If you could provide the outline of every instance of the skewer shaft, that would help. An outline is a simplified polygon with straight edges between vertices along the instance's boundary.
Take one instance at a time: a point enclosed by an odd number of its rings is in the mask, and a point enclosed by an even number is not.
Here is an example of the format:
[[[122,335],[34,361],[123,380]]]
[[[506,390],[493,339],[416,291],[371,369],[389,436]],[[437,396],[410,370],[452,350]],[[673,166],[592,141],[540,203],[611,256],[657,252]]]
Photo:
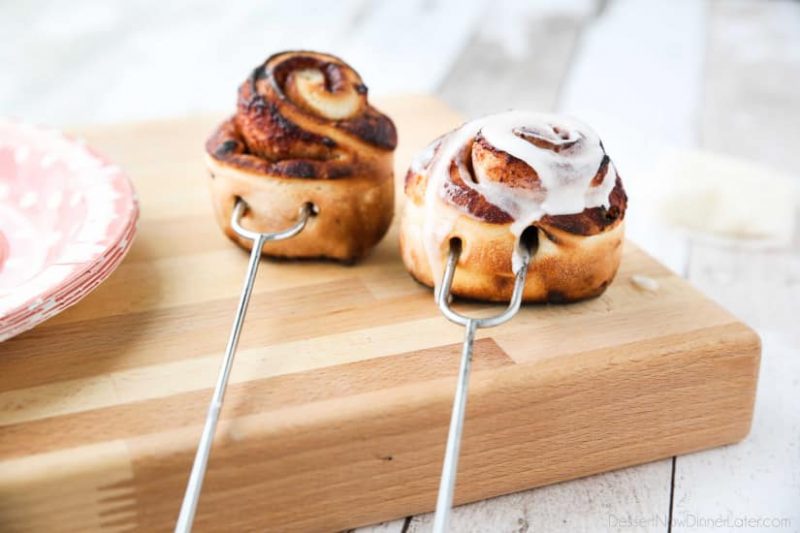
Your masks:
[[[433,530],[436,533],[442,533],[446,531],[448,526],[449,511],[453,504],[454,492],[463,426],[468,395],[468,389],[472,358],[475,333],[477,324],[475,320],[468,320],[466,327],[466,332],[462,352],[459,374],[449,429],[448,437],[436,508]]]
[[[191,532],[195,514],[205,475],[210,452],[219,418],[228,381],[233,364],[235,353],[248,307],[260,261],[261,252],[265,239],[263,235],[259,235],[254,242],[242,291],[229,337],[223,362],[217,380],[200,441],[197,450],[178,519],[175,529],[175,533],[187,533]]]

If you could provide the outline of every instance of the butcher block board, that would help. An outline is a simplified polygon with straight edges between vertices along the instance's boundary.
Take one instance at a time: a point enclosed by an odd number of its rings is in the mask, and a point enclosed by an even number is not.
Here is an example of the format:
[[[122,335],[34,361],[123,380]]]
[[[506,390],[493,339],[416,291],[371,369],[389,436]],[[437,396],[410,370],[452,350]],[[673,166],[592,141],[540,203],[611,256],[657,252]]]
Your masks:
[[[220,116],[91,128],[78,133],[129,171],[139,193],[142,215],[135,243],[121,267],[86,300],[30,332],[0,344],[0,531],[169,531],[174,525],[246,268],[247,254],[223,237],[213,220],[202,157],[204,140]],[[428,511],[434,506],[464,331],[439,315],[430,291],[411,280],[399,259],[396,225],[377,249],[357,266],[318,262],[262,262],[235,364],[197,516],[197,531],[332,531]],[[478,332],[456,494],[458,504],[738,441],[749,432],[761,346],[755,333],[632,244],[626,243],[620,273],[604,295],[592,301],[572,305],[527,306],[507,325]],[[439,102],[427,97],[398,97],[377,102],[397,123],[401,141],[396,156],[398,183],[413,153],[461,119]],[[658,291],[642,290],[630,281],[637,273],[657,280]],[[468,312],[484,311],[486,306],[463,305]]]

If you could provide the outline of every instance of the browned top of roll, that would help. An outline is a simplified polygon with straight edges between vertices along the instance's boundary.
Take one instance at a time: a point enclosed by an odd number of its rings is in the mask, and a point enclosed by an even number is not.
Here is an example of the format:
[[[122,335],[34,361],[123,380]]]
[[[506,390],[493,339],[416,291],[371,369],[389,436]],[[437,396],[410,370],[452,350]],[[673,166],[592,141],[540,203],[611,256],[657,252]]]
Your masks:
[[[288,178],[335,179],[359,173],[369,175],[369,166],[376,157],[395,149],[398,135],[392,121],[369,104],[367,97],[367,88],[355,70],[335,56],[314,52],[298,51],[275,54],[255,69],[239,88],[236,114],[219,126],[206,143],[206,150],[211,156],[225,164],[253,172]]]
[[[491,186],[490,190],[502,189],[506,200],[516,195],[544,199],[548,192],[538,172],[574,166],[570,171],[584,175],[588,189],[605,187],[608,200],[606,204],[567,214],[544,214],[532,224],[543,228],[552,227],[577,235],[593,235],[607,230],[623,219],[627,204],[627,198],[622,182],[595,133],[567,120],[559,127],[558,116],[542,115],[543,118],[530,125],[510,128],[507,135],[499,134],[497,126],[490,130],[493,138],[500,140],[508,146],[518,143],[529,143],[532,151],[542,153],[542,161],[549,161],[548,168],[537,169],[491,142],[484,133],[483,122],[491,128],[497,121],[494,116],[467,124],[435,140],[412,164],[405,177],[405,193],[410,200],[419,206],[435,198],[473,218],[491,224],[509,224],[515,221],[514,215],[482,193],[482,186]],[[427,194],[427,187],[439,187],[434,197]],[[431,172],[437,173],[437,179],[431,180]]]

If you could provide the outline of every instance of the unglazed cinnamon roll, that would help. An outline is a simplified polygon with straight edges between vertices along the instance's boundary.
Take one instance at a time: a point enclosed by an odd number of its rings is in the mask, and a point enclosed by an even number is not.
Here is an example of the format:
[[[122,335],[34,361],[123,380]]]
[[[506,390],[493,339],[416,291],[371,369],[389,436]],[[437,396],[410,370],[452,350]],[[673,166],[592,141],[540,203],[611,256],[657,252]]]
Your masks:
[[[252,242],[238,236],[229,225],[236,198],[242,198],[248,208],[241,224],[249,229],[261,232],[282,230],[294,224],[303,205],[311,203],[316,214],[301,233],[292,239],[266,243],[262,252],[267,255],[291,258],[328,258],[351,262],[362,256],[385,235],[393,215],[393,152],[398,140],[393,122],[367,102],[367,88],[354,70],[336,56],[312,52],[284,52],[272,56],[259,66],[239,88],[237,113],[221,124],[206,143],[207,164],[211,174],[211,189],[217,218],[225,233],[244,248],[251,248]]]
[[[598,136],[584,123],[562,116],[512,111],[469,122],[436,140],[413,161],[405,180],[406,203],[401,228],[401,250],[404,263],[414,278],[429,286],[440,283],[451,240],[461,240],[461,251],[451,291],[461,297],[492,301],[509,300],[514,283],[513,251],[522,237],[533,250],[523,297],[528,302],[569,302],[600,295],[613,278],[620,263],[627,198],[621,181]]]

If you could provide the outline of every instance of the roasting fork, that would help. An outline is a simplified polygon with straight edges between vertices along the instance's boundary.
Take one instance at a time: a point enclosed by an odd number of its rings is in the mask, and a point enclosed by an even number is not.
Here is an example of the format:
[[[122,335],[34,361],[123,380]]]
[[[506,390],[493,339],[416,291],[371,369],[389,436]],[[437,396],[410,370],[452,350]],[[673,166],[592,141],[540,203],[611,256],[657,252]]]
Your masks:
[[[211,449],[238,343],[261,258],[261,250],[266,242],[285,240],[294,237],[304,229],[309,219],[317,214],[315,206],[307,202],[300,208],[298,221],[290,228],[277,232],[257,232],[246,229],[240,224],[247,208],[246,202],[237,198],[231,218],[231,226],[235,233],[241,237],[253,241],[253,244],[241,294],[228,340],[224,358],[217,379],[198,447],[196,453],[175,529],[175,533],[187,533],[191,532]]]
[[[515,275],[515,282],[510,302],[507,308],[497,315],[480,318],[468,317],[453,310],[449,305],[452,299],[451,290],[456,268],[461,252],[461,242],[454,238],[450,243],[449,253],[441,285],[435,297],[440,310],[448,320],[464,327],[466,331],[464,340],[443,465],[436,506],[433,529],[433,533],[446,533],[453,502],[461,440],[463,429],[475,335],[477,329],[494,327],[509,321],[520,310],[527,272],[531,257],[531,248],[521,239],[514,250],[515,258],[513,264],[520,265]]]

